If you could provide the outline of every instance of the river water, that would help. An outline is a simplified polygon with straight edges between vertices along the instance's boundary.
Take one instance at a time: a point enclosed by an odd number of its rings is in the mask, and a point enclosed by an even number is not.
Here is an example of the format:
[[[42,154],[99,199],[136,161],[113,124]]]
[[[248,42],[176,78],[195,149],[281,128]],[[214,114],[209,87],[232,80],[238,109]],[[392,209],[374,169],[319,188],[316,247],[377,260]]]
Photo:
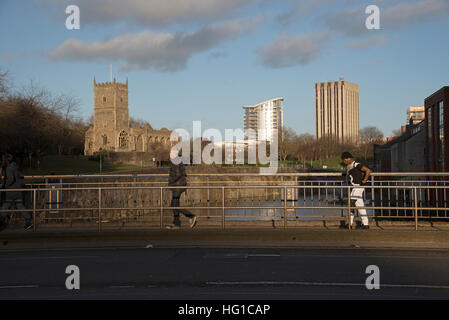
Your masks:
[[[325,217],[339,217],[347,215],[347,202],[339,203],[337,199],[327,198],[318,199],[316,198],[307,197],[300,198],[296,201],[287,201],[288,221],[306,221],[321,220]],[[265,201],[261,202],[255,201],[230,205],[228,204],[225,211],[226,221],[260,221],[283,220],[284,210],[284,200],[273,200],[271,201]],[[202,216],[222,216],[222,209],[203,209],[201,213]],[[318,209],[314,208],[292,208],[295,207],[326,207],[326,209],[322,208]],[[373,215],[373,210],[367,210],[368,217]],[[365,200],[365,206],[370,206],[370,199]],[[232,207],[247,207],[252,207],[247,209],[235,208]],[[259,207],[283,207],[281,208],[261,208]],[[222,220],[216,218],[212,220]]]

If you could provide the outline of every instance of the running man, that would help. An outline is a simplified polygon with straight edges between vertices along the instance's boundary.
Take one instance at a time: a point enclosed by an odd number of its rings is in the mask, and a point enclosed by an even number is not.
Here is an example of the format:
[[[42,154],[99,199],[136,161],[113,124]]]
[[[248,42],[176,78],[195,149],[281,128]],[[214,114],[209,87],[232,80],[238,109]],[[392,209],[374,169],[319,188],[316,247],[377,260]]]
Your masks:
[[[354,161],[352,154],[348,152],[344,152],[341,157],[344,163],[347,167],[347,177],[348,183],[354,187],[351,193],[351,200],[355,203],[356,207],[364,207],[365,205],[363,198],[365,188],[358,188],[356,187],[365,186],[372,171],[367,167],[358,162]],[[362,221],[361,229],[369,229],[369,222],[367,214],[366,209],[357,209]],[[354,219],[354,215],[351,211],[350,223],[351,229],[353,224]]]

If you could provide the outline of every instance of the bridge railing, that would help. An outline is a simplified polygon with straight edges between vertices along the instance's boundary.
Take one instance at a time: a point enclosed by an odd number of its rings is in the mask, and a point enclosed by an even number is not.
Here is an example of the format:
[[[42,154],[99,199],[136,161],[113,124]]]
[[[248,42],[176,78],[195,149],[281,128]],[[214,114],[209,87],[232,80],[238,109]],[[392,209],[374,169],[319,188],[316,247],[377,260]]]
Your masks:
[[[334,194],[339,190],[331,187],[347,185],[345,174],[341,172],[314,172],[312,173],[279,173],[273,176],[265,176],[255,173],[196,173],[188,174],[188,181],[190,186],[208,186],[207,190],[201,196],[197,192],[193,192],[195,199],[191,200],[211,203],[214,191],[208,187],[216,186],[281,186],[285,185],[310,186],[321,187],[314,191],[319,195],[323,190],[326,197],[330,196],[324,191],[332,189]],[[42,189],[50,188],[54,189],[46,194],[47,200],[51,207],[58,207],[69,198],[72,202],[76,202],[71,195],[60,190],[65,188],[126,187],[145,187],[149,186],[160,187],[167,186],[168,174],[107,174],[103,175],[73,175],[51,176],[26,176],[27,187]],[[374,187],[378,186],[395,188],[384,188],[372,189],[365,193],[365,199],[379,207],[397,207],[401,206],[410,199],[410,192],[400,187],[411,186],[427,187],[438,186],[449,186],[449,173],[426,172],[422,173],[372,173],[368,186]],[[420,188],[418,196],[420,206],[433,205],[443,207],[449,198],[447,192],[433,191],[429,188]],[[382,209],[376,209],[376,215],[385,216],[401,215],[396,209]],[[129,197],[136,203],[141,202],[137,189],[132,194],[122,195],[118,198]],[[269,189],[264,192],[270,195],[276,193]],[[79,197],[81,193],[76,193],[75,198]],[[437,215],[444,215],[438,211]],[[238,191],[238,194],[246,193]]]
[[[423,220],[442,221],[449,219],[449,207],[448,202],[449,186],[384,186],[374,185],[364,186],[365,207],[356,207],[351,196],[352,187],[339,185],[308,185],[304,183],[297,184],[285,182],[284,185],[208,186],[188,186],[180,207],[171,207],[171,188],[166,186],[86,187],[64,188],[41,188],[10,190],[0,190],[0,195],[6,199],[17,198],[18,191],[25,200],[27,212],[33,212],[34,230],[42,226],[53,223],[89,226],[94,226],[100,231],[104,228],[118,223],[122,226],[129,224],[137,224],[155,228],[162,228],[172,220],[172,210],[184,209],[190,210],[198,216],[199,222],[206,226],[222,228],[237,226],[242,223],[260,225],[271,225],[284,228],[300,226],[302,222],[316,220],[326,222],[339,221],[342,225],[349,221],[350,212],[360,209],[366,209],[371,220],[378,222],[385,219],[412,221],[418,231],[418,222]],[[11,202],[5,201],[0,214],[8,214],[13,216],[13,221],[20,222],[20,213],[25,211],[10,206]],[[395,200],[376,197],[386,192],[399,195]]]

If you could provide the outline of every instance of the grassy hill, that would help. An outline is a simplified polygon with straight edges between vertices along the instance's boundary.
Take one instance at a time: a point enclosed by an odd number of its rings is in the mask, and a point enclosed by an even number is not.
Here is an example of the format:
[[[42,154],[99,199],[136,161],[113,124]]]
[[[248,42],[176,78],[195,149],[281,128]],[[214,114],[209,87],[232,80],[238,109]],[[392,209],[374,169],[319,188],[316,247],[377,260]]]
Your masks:
[[[46,156],[40,161],[39,168],[30,168],[25,165],[22,170],[25,175],[44,175],[55,174],[55,175],[96,173],[100,173],[100,165],[99,161],[95,161],[82,158],[62,156]],[[125,164],[114,164],[103,160],[102,167],[102,172],[113,172],[133,170],[142,169],[138,166]]]

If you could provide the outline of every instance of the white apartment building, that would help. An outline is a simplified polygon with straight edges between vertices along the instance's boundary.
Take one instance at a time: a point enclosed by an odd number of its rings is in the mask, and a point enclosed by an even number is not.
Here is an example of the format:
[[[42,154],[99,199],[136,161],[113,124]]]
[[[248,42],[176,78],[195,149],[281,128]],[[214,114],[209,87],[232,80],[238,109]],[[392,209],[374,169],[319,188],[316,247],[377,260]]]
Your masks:
[[[275,137],[275,133],[276,133],[283,128],[283,98],[278,98],[266,101],[253,106],[244,106],[243,109],[245,110],[244,119],[244,128],[247,141],[248,140],[268,141],[271,142]]]

